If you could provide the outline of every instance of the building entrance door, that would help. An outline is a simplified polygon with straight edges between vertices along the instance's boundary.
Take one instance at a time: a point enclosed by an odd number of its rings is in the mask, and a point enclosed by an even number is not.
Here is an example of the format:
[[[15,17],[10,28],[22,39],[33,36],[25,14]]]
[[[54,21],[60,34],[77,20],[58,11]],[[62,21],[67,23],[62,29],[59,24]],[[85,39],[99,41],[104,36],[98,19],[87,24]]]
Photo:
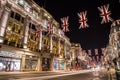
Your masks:
[[[46,71],[50,70],[50,58],[42,58],[42,71]]]

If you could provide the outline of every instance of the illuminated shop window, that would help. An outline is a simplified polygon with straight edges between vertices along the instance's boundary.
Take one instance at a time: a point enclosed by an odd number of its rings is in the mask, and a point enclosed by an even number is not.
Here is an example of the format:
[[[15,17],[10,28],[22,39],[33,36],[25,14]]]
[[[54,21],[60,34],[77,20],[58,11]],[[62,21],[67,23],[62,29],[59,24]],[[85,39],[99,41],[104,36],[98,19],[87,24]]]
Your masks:
[[[30,50],[34,51],[38,51],[39,49],[39,43],[38,45],[39,41],[39,37],[37,36],[36,35],[36,30],[35,26],[36,28],[35,24],[31,23],[29,25],[28,38],[28,40],[27,45]]]
[[[5,38],[4,42],[5,44],[17,47],[22,47],[23,35],[23,30],[21,25],[16,22],[10,21],[9,20],[8,24],[5,35]]]

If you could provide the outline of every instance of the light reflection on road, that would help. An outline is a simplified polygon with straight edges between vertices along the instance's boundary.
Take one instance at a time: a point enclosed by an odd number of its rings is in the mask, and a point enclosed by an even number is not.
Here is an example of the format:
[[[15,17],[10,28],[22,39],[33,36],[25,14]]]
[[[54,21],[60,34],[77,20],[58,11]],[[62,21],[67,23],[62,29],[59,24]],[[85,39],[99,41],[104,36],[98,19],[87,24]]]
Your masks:
[[[83,71],[75,71],[71,72],[67,73],[69,72],[63,72],[67,74],[53,75],[45,76],[35,77],[26,78],[18,79],[15,80],[107,80],[105,79],[100,78],[100,75],[98,71],[89,70],[85,70]]]

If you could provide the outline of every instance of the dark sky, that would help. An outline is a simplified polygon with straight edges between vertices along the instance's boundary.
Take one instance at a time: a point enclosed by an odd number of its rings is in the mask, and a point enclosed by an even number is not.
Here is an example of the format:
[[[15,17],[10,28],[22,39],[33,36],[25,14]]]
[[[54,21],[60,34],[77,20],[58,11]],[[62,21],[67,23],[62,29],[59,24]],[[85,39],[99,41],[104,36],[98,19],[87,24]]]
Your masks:
[[[106,46],[108,43],[109,39],[109,35],[111,22],[105,24],[101,24],[101,22],[102,18],[98,15],[101,13],[98,9],[97,7],[99,7],[103,5],[110,4],[109,9],[111,12],[111,16],[114,20],[119,19],[120,19],[120,1],[118,0],[33,0],[39,5],[45,8],[53,17],[61,25],[60,17],[61,18],[68,16],[69,16],[69,30],[71,31],[64,33],[70,38],[70,42],[79,43],[80,43],[82,48],[86,50],[89,49],[93,49],[97,48],[99,49]],[[79,18],[77,14],[78,13],[83,11],[87,11],[87,16],[88,20],[87,22],[89,26],[89,28],[79,29],[80,23],[78,23]]]

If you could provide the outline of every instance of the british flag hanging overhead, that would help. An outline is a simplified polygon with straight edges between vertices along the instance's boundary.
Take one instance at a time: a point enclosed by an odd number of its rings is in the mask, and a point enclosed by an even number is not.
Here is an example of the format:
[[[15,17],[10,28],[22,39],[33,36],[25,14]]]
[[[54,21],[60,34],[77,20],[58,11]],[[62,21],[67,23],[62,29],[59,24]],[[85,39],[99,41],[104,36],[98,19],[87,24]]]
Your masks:
[[[91,50],[89,48],[88,53],[88,55],[91,55]]]
[[[101,48],[102,52],[103,55],[105,55],[106,51],[105,53],[106,49],[105,48]]]
[[[98,49],[95,49],[95,55],[98,55]]]
[[[64,32],[68,32],[69,31],[68,27],[69,27],[68,19],[70,18],[68,16],[66,17],[61,18],[62,26]]]
[[[112,21],[113,21],[111,17],[110,18],[111,12],[112,11],[108,11],[109,5],[109,4],[105,5],[102,5],[104,6],[98,7],[98,8],[101,13],[100,15],[102,18],[101,24],[106,23]]]
[[[36,29],[35,33],[37,37],[40,37],[41,27],[41,25],[39,25],[35,27]]]
[[[80,30],[80,28],[84,28],[89,27],[87,23],[88,19],[86,18],[87,12],[88,11],[84,11],[84,12],[77,13],[77,15],[78,15],[80,19],[79,20],[80,25],[81,24],[79,28]]]
[[[47,29],[48,33],[48,34],[52,34],[53,32],[53,20],[50,20],[48,23]]]

